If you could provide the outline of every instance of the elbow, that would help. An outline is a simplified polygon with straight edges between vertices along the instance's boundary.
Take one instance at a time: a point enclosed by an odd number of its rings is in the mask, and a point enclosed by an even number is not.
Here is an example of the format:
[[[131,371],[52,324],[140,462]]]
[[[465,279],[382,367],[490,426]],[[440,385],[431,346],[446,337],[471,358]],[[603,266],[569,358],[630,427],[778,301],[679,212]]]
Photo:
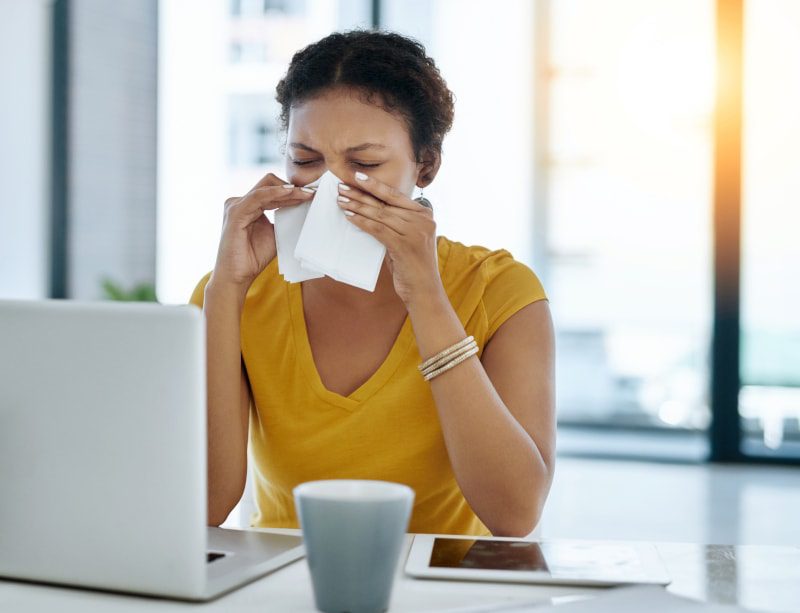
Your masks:
[[[551,459],[540,464],[540,470],[534,484],[524,489],[525,493],[533,491],[533,496],[529,493],[525,494],[522,499],[517,499],[515,504],[508,509],[515,509],[513,513],[508,513],[501,525],[491,531],[494,536],[521,537],[528,537],[536,528],[540,522],[553,478],[554,468],[554,463]],[[517,489],[517,494],[520,494],[520,489]]]
[[[488,526],[493,536],[522,538],[529,536],[537,527],[542,517],[547,491],[543,491],[540,495],[527,497],[524,501],[520,501],[514,506],[509,505],[508,511],[495,526]]]
[[[539,521],[539,513],[534,516],[525,516],[517,518],[511,518],[506,522],[490,529],[492,536],[522,538],[529,536],[535,529]]]
[[[208,510],[207,521],[207,525],[210,527],[219,527],[227,518],[232,508],[226,509],[228,510],[212,509],[210,506]]]
[[[214,501],[209,498],[207,509],[207,525],[210,527],[218,527],[225,522],[230,513],[236,506],[241,498],[242,494],[240,490],[239,495],[231,496],[227,500],[223,501],[218,500]]]
[[[553,478],[554,468],[554,462],[552,458],[537,463],[537,467],[530,479],[525,485],[515,484],[506,493],[505,500],[496,522],[486,523],[493,536],[521,538],[529,536],[536,528],[540,522]]]
[[[220,483],[218,479],[213,479],[209,473],[207,507],[207,525],[210,527],[219,527],[226,519],[239,502],[243,496],[246,484],[246,473],[243,473],[235,478],[225,482]]]

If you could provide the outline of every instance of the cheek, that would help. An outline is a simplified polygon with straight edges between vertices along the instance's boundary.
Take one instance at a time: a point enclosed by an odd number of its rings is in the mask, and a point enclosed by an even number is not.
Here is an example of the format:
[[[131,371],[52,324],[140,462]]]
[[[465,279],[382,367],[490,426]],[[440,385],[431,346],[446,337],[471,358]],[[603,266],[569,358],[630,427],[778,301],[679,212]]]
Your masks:
[[[314,165],[310,168],[304,168],[295,166],[289,161],[287,161],[285,166],[287,182],[301,187],[313,182],[319,178],[324,173],[320,169],[320,165]]]
[[[318,178],[314,173],[310,173],[306,171],[290,171],[287,175],[288,182],[296,186],[301,187],[313,182]]]
[[[405,160],[398,160],[383,165],[373,170],[373,172],[365,171],[368,174],[373,174],[375,178],[389,185],[398,189],[410,197],[413,192],[416,182],[416,165]]]

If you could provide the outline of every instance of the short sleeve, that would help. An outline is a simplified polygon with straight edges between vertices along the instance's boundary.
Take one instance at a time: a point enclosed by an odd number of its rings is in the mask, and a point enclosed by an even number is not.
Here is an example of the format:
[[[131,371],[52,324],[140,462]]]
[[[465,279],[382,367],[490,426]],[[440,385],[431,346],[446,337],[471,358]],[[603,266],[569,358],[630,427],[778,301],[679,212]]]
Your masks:
[[[490,253],[483,263],[482,268],[486,284],[482,300],[487,319],[487,340],[492,337],[497,330],[508,318],[527,305],[547,298],[544,288],[536,275],[527,265],[514,259],[507,250],[499,250]]]
[[[200,280],[193,291],[188,304],[193,304],[197,306],[202,309],[204,302],[204,294],[205,288],[209,280],[212,273],[209,272]]]

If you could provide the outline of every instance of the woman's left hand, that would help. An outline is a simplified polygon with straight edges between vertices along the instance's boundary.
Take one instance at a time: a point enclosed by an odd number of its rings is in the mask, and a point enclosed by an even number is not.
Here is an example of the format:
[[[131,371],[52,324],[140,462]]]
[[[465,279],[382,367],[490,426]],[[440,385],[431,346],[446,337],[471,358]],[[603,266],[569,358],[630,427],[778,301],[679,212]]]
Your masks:
[[[339,207],[354,214],[347,217],[349,221],[378,240],[386,247],[388,268],[392,272],[395,291],[408,308],[419,301],[430,300],[432,293],[444,291],[439,274],[435,223],[432,210],[411,199],[397,189],[357,171],[355,175],[355,185],[339,184]],[[342,202],[342,197],[350,200]]]

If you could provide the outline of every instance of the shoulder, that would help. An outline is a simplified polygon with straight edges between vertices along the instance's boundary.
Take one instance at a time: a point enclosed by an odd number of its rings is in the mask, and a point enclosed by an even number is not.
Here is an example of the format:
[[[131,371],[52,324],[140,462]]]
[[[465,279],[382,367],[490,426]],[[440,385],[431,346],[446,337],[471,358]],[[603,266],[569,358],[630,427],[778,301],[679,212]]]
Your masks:
[[[212,272],[210,271],[203,276],[196,285],[189,300],[189,304],[193,304],[201,308],[203,307],[205,289],[211,276]]]
[[[518,260],[506,249],[491,249],[478,245],[466,245],[441,236],[440,253],[446,255],[445,273],[449,281],[462,282],[469,280],[477,280],[493,291],[520,284],[545,300],[546,295],[539,278],[529,266]]]
[[[446,254],[443,282],[450,297],[462,296],[470,294],[482,304],[487,321],[487,334],[489,338],[503,322],[523,307],[534,302],[548,299],[543,286],[535,272],[526,264],[518,260],[506,249],[491,249],[478,245],[466,245],[441,236],[440,252]]]

